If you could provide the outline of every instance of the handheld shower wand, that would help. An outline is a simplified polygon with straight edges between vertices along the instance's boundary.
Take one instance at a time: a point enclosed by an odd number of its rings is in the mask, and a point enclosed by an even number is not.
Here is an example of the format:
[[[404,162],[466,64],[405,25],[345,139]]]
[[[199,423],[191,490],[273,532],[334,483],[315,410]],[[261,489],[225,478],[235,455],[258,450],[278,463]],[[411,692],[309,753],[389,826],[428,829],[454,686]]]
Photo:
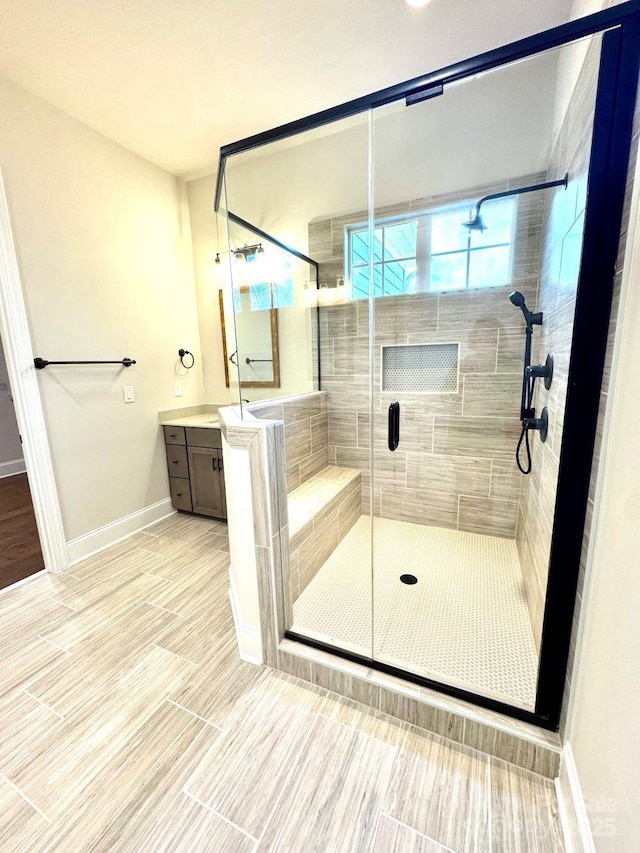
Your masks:
[[[539,430],[542,442],[546,441],[548,425],[548,411],[544,406],[541,418],[536,418],[533,403],[536,378],[544,378],[546,389],[550,387],[553,374],[553,356],[548,355],[545,365],[531,365],[531,355],[533,327],[543,323],[543,312],[532,313],[527,307],[524,295],[518,291],[514,291],[509,296],[511,303],[522,310],[526,325],[526,334],[520,417],[522,424],[522,430],[516,452],[516,460],[520,471],[524,474],[530,474],[532,465],[531,454],[529,442],[529,429]],[[524,442],[527,455],[527,462],[525,467],[520,460],[520,451]]]

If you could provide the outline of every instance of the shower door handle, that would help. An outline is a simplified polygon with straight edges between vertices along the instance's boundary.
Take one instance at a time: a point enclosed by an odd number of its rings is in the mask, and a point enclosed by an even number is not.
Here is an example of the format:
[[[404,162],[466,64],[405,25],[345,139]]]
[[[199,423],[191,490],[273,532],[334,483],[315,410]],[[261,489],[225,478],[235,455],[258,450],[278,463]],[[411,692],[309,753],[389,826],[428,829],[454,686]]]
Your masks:
[[[390,404],[388,416],[388,447],[390,451],[395,451],[399,445],[400,433],[400,405],[397,401]]]

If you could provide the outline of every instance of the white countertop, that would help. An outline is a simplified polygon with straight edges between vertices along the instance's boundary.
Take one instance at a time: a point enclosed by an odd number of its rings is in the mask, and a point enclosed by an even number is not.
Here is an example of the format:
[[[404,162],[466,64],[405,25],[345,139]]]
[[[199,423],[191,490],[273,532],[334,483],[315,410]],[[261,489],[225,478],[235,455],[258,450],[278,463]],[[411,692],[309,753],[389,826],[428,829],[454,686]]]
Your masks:
[[[164,426],[195,427],[220,429],[218,415],[210,412],[193,415],[186,415],[181,418],[179,417],[169,420],[164,420],[159,423]]]

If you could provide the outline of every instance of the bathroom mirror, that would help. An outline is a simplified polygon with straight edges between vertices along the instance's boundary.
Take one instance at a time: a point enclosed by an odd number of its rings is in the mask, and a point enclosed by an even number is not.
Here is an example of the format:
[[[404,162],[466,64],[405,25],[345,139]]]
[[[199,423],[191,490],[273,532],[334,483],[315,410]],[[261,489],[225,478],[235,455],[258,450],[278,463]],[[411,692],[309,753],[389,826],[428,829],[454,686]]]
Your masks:
[[[230,388],[229,362],[238,367],[239,377],[242,387],[251,388],[280,388],[280,377],[277,308],[264,308],[259,294],[253,293],[249,285],[234,290],[234,303],[233,310],[236,326],[236,338],[240,343],[241,351],[228,352],[226,331],[224,298],[223,291],[219,290],[219,303],[221,323],[226,386]]]

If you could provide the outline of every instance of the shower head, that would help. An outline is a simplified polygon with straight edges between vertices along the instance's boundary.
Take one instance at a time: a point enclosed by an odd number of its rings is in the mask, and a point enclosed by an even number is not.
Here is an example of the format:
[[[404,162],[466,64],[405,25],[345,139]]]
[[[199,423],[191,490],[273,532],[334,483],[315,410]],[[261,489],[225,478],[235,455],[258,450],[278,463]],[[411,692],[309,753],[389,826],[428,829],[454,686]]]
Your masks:
[[[511,303],[522,310],[525,320],[528,332],[532,332],[532,325],[542,325],[543,316],[543,312],[533,313],[527,307],[524,295],[518,291],[514,291],[509,296]]]
[[[464,227],[470,230],[477,230],[481,232],[485,231],[487,227],[484,222],[477,208],[475,212],[469,221],[462,223]]]
[[[567,172],[562,179],[528,186],[514,188],[508,190],[490,194],[480,198],[476,204],[474,212],[469,221],[461,224],[468,229],[483,232],[487,229],[480,212],[481,208],[484,203],[522,194],[544,190],[561,186],[566,189],[568,185],[569,176]]]

